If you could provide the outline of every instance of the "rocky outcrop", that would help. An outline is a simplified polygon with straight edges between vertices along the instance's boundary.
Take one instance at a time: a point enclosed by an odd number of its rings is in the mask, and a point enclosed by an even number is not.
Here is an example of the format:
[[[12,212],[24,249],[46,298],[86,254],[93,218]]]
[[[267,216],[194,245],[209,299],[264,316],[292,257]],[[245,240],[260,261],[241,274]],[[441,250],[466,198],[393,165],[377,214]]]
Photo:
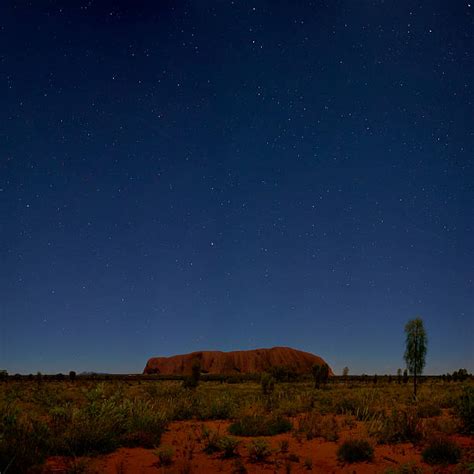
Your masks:
[[[310,373],[313,365],[326,363],[322,358],[313,354],[286,347],[273,347],[275,348],[227,352],[217,351],[202,351],[168,357],[154,357],[149,359],[144,370],[144,374],[177,375],[189,375],[194,361],[198,360],[203,373],[226,375],[263,373],[270,370],[274,367],[284,367],[290,369],[298,374]],[[329,374],[333,375],[331,369]]]

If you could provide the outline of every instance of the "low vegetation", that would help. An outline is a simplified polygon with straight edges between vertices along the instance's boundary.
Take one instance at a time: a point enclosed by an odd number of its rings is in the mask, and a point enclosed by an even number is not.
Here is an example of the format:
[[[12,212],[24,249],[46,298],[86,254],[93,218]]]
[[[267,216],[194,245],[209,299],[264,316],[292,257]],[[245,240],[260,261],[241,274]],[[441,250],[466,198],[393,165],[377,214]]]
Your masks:
[[[458,462],[463,450],[445,441],[454,434],[469,435],[473,433],[474,387],[471,379],[456,381],[418,379],[417,401],[413,400],[411,386],[380,376],[376,385],[370,377],[356,379],[350,376],[326,382],[320,381],[317,389],[313,377],[294,380],[294,375],[283,369],[261,379],[237,383],[233,380],[204,381],[195,374],[192,383],[184,386],[181,380],[152,380],[148,379],[95,381],[83,379],[76,374],[53,379],[43,375],[30,380],[4,377],[0,384],[0,471],[21,474],[44,462],[49,456],[60,455],[75,459],[79,456],[106,453],[122,446],[154,448],[160,466],[174,461],[175,454],[159,443],[169,422],[192,419],[201,424],[215,420],[228,420],[224,428],[217,430],[204,427],[199,435],[200,451],[222,459],[233,458],[261,462],[269,458],[278,458],[283,464],[294,452],[289,448],[291,439],[303,442],[317,438],[326,442],[339,442],[343,430],[357,428],[368,435],[370,442],[351,440],[340,444],[338,458],[345,463],[371,459],[376,444],[415,443],[421,447],[424,461],[433,464]],[[272,450],[267,437],[287,433],[287,438],[274,443]],[[302,458],[300,467],[311,465]],[[255,437],[245,441],[239,437]],[[311,462],[316,463],[317,453]]]
[[[271,415],[255,415],[251,416],[245,416],[239,419],[230,425],[229,430],[230,433],[237,436],[253,436],[257,437],[264,436],[272,436],[290,431],[292,428],[292,423],[285,417],[278,415],[277,416]]]
[[[342,462],[352,463],[366,461],[373,461],[374,449],[371,445],[367,440],[351,439],[352,440],[347,440],[342,444],[338,447],[337,454],[338,459]]]
[[[257,438],[257,439],[251,441],[248,446],[248,450],[251,461],[256,462],[262,462],[266,460],[270,456],[271,452],[270,446],[266,440]]]
[[[434,465],[442,465],[455,464],[459,462],[461,457],[461,448],[453,441],[444,437],[437,437],[429,441],[422,453],[423,460],[429,464]]]

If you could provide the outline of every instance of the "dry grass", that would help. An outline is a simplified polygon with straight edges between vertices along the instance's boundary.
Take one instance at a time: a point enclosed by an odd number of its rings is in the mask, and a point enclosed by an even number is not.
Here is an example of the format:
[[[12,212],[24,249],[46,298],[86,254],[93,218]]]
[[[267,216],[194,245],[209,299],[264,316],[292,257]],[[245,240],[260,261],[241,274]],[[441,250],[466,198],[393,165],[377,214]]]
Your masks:
[[[293,435],[309,439],[319,437],[331,441],[337,441],[341,427],[335,416],[344,415],[343,426],[362,423],[373,439],[383,443],[393,443],[401,441],[420,442],[437,434],[450,435],[457,431],[472,432],[473,381],[450,383],[435,381],[425,382],[420,387],[418,404],[413,404],[411,386],[380,381],[376,385],[360,383],[332,383],[320,390],[314,388],[312,382],[299,381],[276,384],[271,393],[263,393],[258,381],[238,383],[203,382],[194,390],[184,389],[180,381],[127,381],[113,380],[105,382],[78,379],[73,382],[66,379],[62,381],[23,381],[8,380],[0,383],[0,471],[25,472],[51,455],[58,454],[73,456],[110,452],[120,446],[141,446],[158,449],[161,436],[168,422],[178,420],[212,420],[225,419],[233,421],[236,435],[272,435],[292,429],[287,417],[295,417]],[[216,450],[230,457],[236,454],[238,443],[222,432],[215,441]],[[259,451],[258,444],[251,449]],[[249,434],[255,426],[259,429]],[[262,456],[256,452],[255,459]]]

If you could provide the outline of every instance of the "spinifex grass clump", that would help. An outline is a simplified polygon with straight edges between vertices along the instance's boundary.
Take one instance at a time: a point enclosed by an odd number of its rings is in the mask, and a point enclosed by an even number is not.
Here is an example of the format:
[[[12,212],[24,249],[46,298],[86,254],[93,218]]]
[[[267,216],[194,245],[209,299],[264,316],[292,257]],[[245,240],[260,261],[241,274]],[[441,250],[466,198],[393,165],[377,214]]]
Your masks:
[[[374,449],[367,440],[361,440],[353,439],[351,440],[347,440],[338,448],[337,452],[337,456],[340,461],[350,463],[366,461],[372,461],[374,453]]]
[[[240,443],[240,441],[235,438],[228,436],[222,436],[219,440],[218,445],[223,454],[223,458],[230,458],[234,457],[238,455],[237,449]]]
[[[314,411],[304,415],[299,419],[298,431],[305,434],[308,440],[319,437],[323,438],[328,441],[337,441],[339,437],[339,426],[334,416],[325,417]]]
[[[247,415],[239,419],[230,425],[229,430],[230,433],[236,436],[271,436],[290,431],[292,428],[291,422],[285,417],[278,415]]]
[[[453,441],[445,437],[438,437],[431,440],[425,448],[422,453],[423,460],[427,463],[433,465],[442,465],[455,464],[459,462],[461,455],[461,451],[458,445]]]
[[[159,406],[146,400],[138,399],[123,399],[120,392],[108,397],[102,387],[98,386],[87,394],[87,401],[83,406],[66,411],[59,407],[52,412],[55,442],[53,452],[58,454],[75,455],[83,455],[110,452],[120,446],[140,446],[150,448],[156,446],[159,442],[167,421]]]
[[[43,422],[39,420],[22,416],[18,408],[8,404],[0,407],[0,472],[8,472],[20,474],[29,472],[32,467],[40,464],[46,459],[50,434],[47,425]]]
[[[384,444],[406,442],[418,443],[422,439],[423,435],[421,421],[417,413],[415,407],[401,410],[393,410],[390,416],[378,418],[372,425],[371,431],[377,438],[379,442]]]
[[[428,418],[435,417],[441,415],[441,408],[436,404],[429,401],[420,401],[417,406],[416,410],[419,417],[422,418]]]
[[[155,453],[158,457],[160,466],[168,466],[172,464],[175,452],[172,446],[163,446],[156,450]]]
[[[204,444],[204,452],[208,454],[212,454],[221,450],[220,441],[221,438],[220,433],[214,430],[211,430],[204,425],[202,428],[201,438]]]
[[[265,439],[255,439],[249,443],[248,447],[249,457],[252,462],[262,462],[266,460],[271,454],[271,450],[268,443]]]
[[[460,418],[462,425],[462,431],[467,434],[474,434],[474,387],[465,387],[462,394],[459,398],[456,403],[455,408],[456,415]]]

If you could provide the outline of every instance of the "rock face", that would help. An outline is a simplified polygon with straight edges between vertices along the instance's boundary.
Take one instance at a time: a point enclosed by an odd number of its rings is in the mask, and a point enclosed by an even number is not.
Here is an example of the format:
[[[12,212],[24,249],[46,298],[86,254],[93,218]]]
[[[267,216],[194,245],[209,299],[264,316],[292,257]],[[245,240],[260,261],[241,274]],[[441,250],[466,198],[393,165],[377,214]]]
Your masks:
[[[226,375],[262,373],[269,370],[273,367],[287,367],[299,374],[310,373],[314,364],[325,364],[324,360],[316,355],[286,347],[276,347],[268,349],[260,349],[241,351],[224,352],[218,351],[202,351],[168,357],[155,357],[149,359],[144,370],[143,374],[178,375],[189,375],[194,361],[199,360],[202,373]],[[333,375],[331,368],[329,373]]]

